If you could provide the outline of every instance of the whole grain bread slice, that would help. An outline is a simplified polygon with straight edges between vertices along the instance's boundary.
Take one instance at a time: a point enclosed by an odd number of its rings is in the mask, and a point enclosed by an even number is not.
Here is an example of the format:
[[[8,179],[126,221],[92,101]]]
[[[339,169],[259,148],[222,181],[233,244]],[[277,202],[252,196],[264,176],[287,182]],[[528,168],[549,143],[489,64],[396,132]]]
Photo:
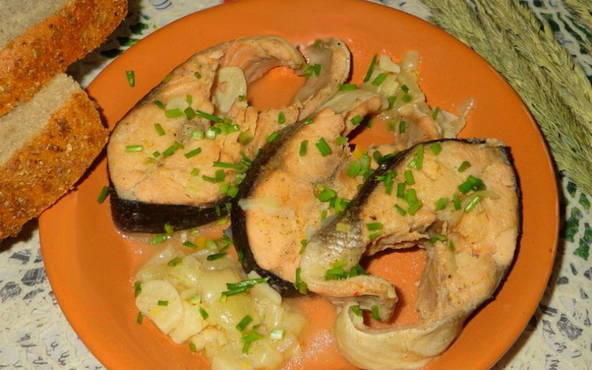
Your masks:
[[[95,157],[99,154],[107,139],[108,130],[104,127],[94,104],[76,82],[64,74],[58,74],[28,101],[19,105],[0,119],[0,240],[17,234],[25,222],[37,216],[69,190],[84,173]]]
[[[3,0],[0,14],[0,115],[5,114],[18,104],[28,100],[44,85],[57,74],[65,71],[70,64],[99,46],[121,21],[127,12],[127,0]]]

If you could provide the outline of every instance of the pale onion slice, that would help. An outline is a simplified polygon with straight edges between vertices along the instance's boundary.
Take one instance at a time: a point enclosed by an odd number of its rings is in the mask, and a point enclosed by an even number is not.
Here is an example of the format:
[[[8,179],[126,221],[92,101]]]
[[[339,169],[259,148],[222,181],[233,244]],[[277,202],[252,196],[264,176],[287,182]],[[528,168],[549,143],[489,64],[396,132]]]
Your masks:
[[[183,307],[181,299],[177,291],[173,285],[166,281],[162,280],[151,280],[143,283],[141,292],[136,298],[136,306],[143,314],[152,320],[161,331],[168,334],[173,328],[177,326],[183,315]]]
[[[217,84],[213,94],[213,101],[219,113],[222,114],[229,112],[233,104],[242,96],[246,96],[247,92],[247,83],[242,69],[238,67],[232,66],[230,67],[224,67],[219,69],[217,79]]]
[[[205,325],[205,323],[199,311],[200,305],[193,305],[187,302],[183,302],[183,316],[175,328],[171,331],[170,335],[173,341],[178,344],[182,343],[190,337],[195,335],[201,331]]]

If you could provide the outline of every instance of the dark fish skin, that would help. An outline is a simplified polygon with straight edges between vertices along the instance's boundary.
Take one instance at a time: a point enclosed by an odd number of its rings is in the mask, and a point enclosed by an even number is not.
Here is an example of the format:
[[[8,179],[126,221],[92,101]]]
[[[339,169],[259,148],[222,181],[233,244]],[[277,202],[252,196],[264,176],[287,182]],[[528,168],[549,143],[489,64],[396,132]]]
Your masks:
[[[181,230],[199,226],[210,223],[228,214],[229,209],[226,205],[230,199],[227,197],[217,204],[209,207],[197,207],[182,205],[156,204],[123,199],[118,196],[116,191],[112,188],[110,195],[110,199],[112,218],[117,228],[122,231],[127,232],[135,232],[158,233],[163,232],[165,224],[169,224],[175,230]]]

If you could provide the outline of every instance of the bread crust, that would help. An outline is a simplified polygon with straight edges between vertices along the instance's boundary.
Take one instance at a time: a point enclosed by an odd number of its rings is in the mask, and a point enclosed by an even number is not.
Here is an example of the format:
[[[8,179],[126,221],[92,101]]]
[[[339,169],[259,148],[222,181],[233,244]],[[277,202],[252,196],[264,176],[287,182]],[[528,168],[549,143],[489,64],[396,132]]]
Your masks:
[[[68,66],[100,45],[122,20],[127,12],[127,0],[69,0],[58,12],[30,28],[26,32],[10,42],[0,52],[0,115],[4,115],[19,103],[27,101],[43,86],[58,73],[65,71]]]
[[[102,125],[100,117],[95,105],[82,90],[71,95],[60,108],[53,113],[44,128],[24,145],[0,169],[0,240],[18,233],[25,222],[37,216],[56,201],[70,189],[84,173],[93,160],[100,152],[107,140],[108,130]]]

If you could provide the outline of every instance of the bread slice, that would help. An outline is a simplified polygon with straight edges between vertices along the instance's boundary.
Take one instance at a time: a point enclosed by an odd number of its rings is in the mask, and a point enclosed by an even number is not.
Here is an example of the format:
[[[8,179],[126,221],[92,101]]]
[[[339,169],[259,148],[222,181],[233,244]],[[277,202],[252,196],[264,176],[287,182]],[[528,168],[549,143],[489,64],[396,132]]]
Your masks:
[[[108,131],[103,125],[94,104],[76,82],[64,74],[58,74],[28,101],[19,105],[0,119],[0,239],[16,235],[25,222],[37,216],[71,188],[81,176],[99,153],[106,142]]]
[[[5,114],[18,104],[28,100],[44,85],[57,74],[65,71],[70,64],[99,46],[121,21],[127,12],[127,0],[3,0],[0,10],[0,115]]]

